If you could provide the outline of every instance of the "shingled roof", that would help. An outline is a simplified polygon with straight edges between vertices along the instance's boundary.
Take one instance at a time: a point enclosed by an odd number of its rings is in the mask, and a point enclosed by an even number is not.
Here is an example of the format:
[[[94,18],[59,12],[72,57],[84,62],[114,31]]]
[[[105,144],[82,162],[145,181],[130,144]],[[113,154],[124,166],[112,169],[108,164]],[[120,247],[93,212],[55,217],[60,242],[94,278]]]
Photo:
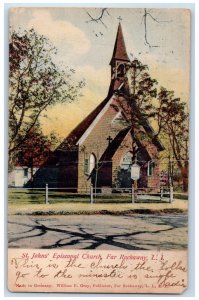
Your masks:
[[[58,148],[62,148],[63,147],[66,149],[68,145],[69,147],[72,145],[74,146],[88,128],[92,123],[110,99],[108,96],[89,114],[89,115],[74,128],[66,138],[60,145]]]

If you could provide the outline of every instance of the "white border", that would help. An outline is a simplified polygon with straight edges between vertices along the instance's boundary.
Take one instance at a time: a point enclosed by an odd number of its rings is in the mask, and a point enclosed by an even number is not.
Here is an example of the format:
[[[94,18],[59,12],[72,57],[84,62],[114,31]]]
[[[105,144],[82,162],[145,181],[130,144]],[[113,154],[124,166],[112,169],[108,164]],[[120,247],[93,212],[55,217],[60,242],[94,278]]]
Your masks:
[[[4,4],[12,4],[12,6],[90,6],[104,6],[123,7],[127,6],[135,7],[137,2],[137,7],[186,7],[195,3],[196,25],[195,29],[199,28],[198,20],[199,18],[199,3],[197,0],[193,1],[160,1],[155,1],[151,2],[146,0],[138,3],[138,1],[125,1],[125,3],[115,0],[113,4],[107,1],[101,0],[99,4],[94,1],[76,1],[58,0],[57,3],[54,1],[43,1],[35,0],[34,2],[21,0],[20,2],[13,0],[0,0],[0,36],[3,37],[5,43],[4,28]],[[196,230],[199,226],[198,208],[199,194],[198,192],[199,180],[197,173],[194,179],[194,165],[196,170],[199,170],[199,160],[198,156],[194,157],[194,151],[197,155],[199,152],[199,139],[194,130],[194,124],[195,128],[199,128],[198,119],[199,121],[199,104],[198,83],[195,82],[196,94],[195,96],[197,100],[194,103],[194,84],[192,84],[192,94],[191,107],[192,111],[191,130],[191,134],[192,144],[194,144],[194,138],[195,140],[195,149],[192,149],[191,162],[192,162],[190,179],[191,183],[191,194],[190,201],[194,202],[194,193],[196,198],[195,209],[195,218],[196,222],[195,226]],[[1,259],[0,268],[1,269],[0,276],[0,299],[6,298],[17,299],[33,299],[36,297],[41,297],[48,300],[49,298],[56,299],[60,297],[65,297],[73,299],[79,299],[83,297],[93,297],[93,295],[86,295],[82,294],[80,298],[74,295],[66,294],[54,294],[50,295],[34,294],[11,294],[4,295],[4,280],[6,281],[4,270],[4,251],[6,251],[5,239],[2,238],[5,233],[4,228],[6,224],[3,219],[4,205],[3,197],[2,196],[0,202],[1,208],[0,229],[1,237],[1,250],[0,254]],[[0,117],[1,127],[3,129],[8,119],[3,117],[6,112],[4,109],[4,92],[7,88],[4,82],[4,71],[2,67],[4,64],[4,47],[0,46],[1,53],[0,57],[1,61],[0,75],[1,89],[0,87],[1,101]],[[0,174],[0,181],[2,194],[6,193],[4,184],[5,180],[4,179],[7,175],[5,172],[6,165],[4,148],[5,150],[5,136],[3,140],[2,135],[0,144],[1,148],[0,163],[1,167]],[[193,293],[186,296],[186,293],[178,296],[167,296],[171,299],[178,297],[189,299],[199,299],[199,271],[196,266],[196,293],[193,297]],[[134,297],[142,299],[147,298],[145,297],[152,299],[165,297],[163,296],[157,296],[153,295],[148,297],[141,295],[133,295],[123,296],[113,295],[109,297],[105,295],[96,295],[96,297],[102,297],[106,299],[114,298],[125,299],[130,297]],[[196,238],[195,253],[199,253],[198,240],[198,235],[194,235],[194,219],[190,223],[190,229],[191,233],[190,240]],[[196,255],[196,261],[194,261],[194,249],[190,249],[190,266],[195,266],[193,265],[199,266],[199,260]],[[198,37],[198,31],[195,35],[196,43],[195,51],[199,56]],[[190,280],[190,284],[193,288],[194,273],[189,274]],[[192,81],[194,74],[194,67],[192,63]],[[190,205],[191,213],[194,214],[193,205]],[[197,67],[199,60],[197,55],[195,60]],[[196,70],[196,81],[198,78],[198,70]],[[193,51],[192,50],[192,61],[194,64]],[[194,181],[198,182],[197,187],[194,185]],[[194,107],[195,109],[195,121],[194,118]],[[3,135],[7,135],[5,131]],[[194,272],[193,267],[191,272]]]

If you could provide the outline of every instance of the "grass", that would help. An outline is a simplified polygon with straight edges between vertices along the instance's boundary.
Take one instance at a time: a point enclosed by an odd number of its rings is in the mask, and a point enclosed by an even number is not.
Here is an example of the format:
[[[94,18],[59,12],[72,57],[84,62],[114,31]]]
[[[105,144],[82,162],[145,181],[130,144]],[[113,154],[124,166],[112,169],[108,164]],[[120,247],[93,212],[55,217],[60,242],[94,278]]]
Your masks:
[[[9,189],[8,194],[8,203],[11,204],[44,204],[45,202],[45,190],[19,189]],[[88,194],[79,194],[69,193],[58,191],[51,191],[53,190],[49,191],[49,195],[48,199],[50,203],[55,203],[53,202],[60,203],[76,202],[85,203],[90,203],[90,195]],[[129,194],[122,195],[122,196],[118,194],[104,195],[98,194],[97,197],[97,202],[106,203],[115,203],[113,202],[122,203],[126,203],[131,202],[131,195]]]
[[[178,193],[174,193],[174,197],[175,199],[188,200],[188,194]]]
[[[141,201],[131,204],[131,194],[119,195],[120,194],[105,195],[100,195],[91,205],[89,195],[73,194],[57,191],[50,191],[49,196],[49,204],[45,204],[45,190],[9,189],[8,198],[8,214],[27,215],[69,215],[82,214],[86,215],[91,214],[111,214],[115,215],[138,214],[151,214],[174,213],[187,213],[188,201],[186,200],[176,200],[172,203],[168,203],[168,200],[164,201],[149,199]]]
[[[45,204],[45,189],[36,190],[32,189],[8,189],[8,204]],[[90,203],[90,194],[81,194],[67,193],[63,191],[49,190],[49,202],[52,203],[56,202],[57,203],[79,202],[84,203]],[[101,203],[131,203],[131,194],[125,193],[127,194],[111,194],[107,195],[103,194],[98,194],[94,202]],[[145,202],[149,203],[160,202],[159,198],[155,195],[143,200],[139,200],[139,202]],[[188,200],[188,195],[184,194],[174,194],[174,199]],[[162,200],[161,202],[168,202],[168,199],[165,198],[164,201]]]
[[[8,214],[27,215],[77,215],[106,214],[117,215],[142,214],[150,214],[181,213],[187,213],[187,206],[188,202],[185,200],[177,200],[172,203],[127,203],[119,204],[111,203],[96,203],[92,204],[88,203],[63,203],[41,204],[27,204],[23,205],[17,204],[8,204]]]

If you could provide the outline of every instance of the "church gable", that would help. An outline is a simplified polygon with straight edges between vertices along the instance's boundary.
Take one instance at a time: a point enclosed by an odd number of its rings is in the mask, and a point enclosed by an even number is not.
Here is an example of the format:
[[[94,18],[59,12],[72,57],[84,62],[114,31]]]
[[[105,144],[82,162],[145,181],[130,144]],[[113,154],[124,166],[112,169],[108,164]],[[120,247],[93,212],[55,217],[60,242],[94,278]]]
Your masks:
[[[125,128],[126,128],[126,123],[120,122],[119,119],[118,108],[117,110],[114,104],[115,104],[114,98],[113,98],[106,110],[97,121],[93,123],[93,127],[92,124],[89,129],[85,135],[83,135],[79,142],[80,147],[84,147],[89,151],[97,152],[98,158],[100,158],[109,145],[111,139],[112,142],[119,132]],[[113,120],[118,118],[117,126],[113,125]]]
[[[113,95],[107,102],[105,106],[99,111],[95,118],[94,117],[91,123],[87,128],[80,138],[77,142],[78,145],[82,145],[86,141],[89,136],[93,134],[92,132],[97,130],[95,129],[99,127],[99,125],[102,129],[105,125],[105,123],[108,125],[111,121],[112,117],[113,119],[116,113],[115,111],[111,109],[111,104],[115,102],[115,99]]]

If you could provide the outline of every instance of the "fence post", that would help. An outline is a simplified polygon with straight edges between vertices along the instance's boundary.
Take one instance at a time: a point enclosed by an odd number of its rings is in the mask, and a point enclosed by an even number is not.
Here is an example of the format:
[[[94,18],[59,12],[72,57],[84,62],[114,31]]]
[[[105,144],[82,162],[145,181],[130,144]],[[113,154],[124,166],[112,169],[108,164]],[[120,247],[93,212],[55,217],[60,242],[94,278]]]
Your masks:
[[[90,190],[90,199],[92,205],[93,203],[93,185],[91,183]]]
[[[132,187],[131,197],[132,199],[132,203],[135,203],[135,193],[134,184],[133,182]]]
[[[48,204],[48,184],[46,184],[45,195],[45,203]]]
[[[170,203],[174,202],[173,201],[173,186],[170,186]]]
[[[164,199],[163,198],[163,187],[160,187],[160,200]]]

